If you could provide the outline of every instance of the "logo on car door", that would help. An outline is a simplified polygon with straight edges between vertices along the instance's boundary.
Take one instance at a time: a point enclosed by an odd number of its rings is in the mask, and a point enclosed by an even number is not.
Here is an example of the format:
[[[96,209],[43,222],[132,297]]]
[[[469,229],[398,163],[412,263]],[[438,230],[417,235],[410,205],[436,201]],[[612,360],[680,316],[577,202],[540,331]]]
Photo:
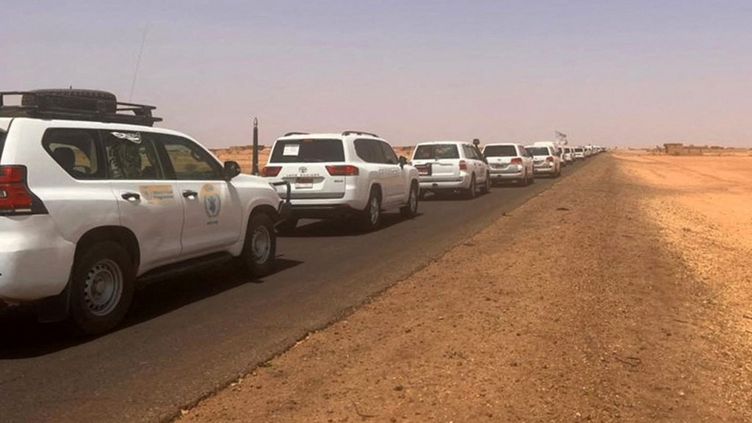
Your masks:
[[[221,210],[221,198],[214,185],[210,184],[207,184],[202,187],[201,192],[201,198],[203,198],[206,213],[209,218],[214,218],[218,216]]]

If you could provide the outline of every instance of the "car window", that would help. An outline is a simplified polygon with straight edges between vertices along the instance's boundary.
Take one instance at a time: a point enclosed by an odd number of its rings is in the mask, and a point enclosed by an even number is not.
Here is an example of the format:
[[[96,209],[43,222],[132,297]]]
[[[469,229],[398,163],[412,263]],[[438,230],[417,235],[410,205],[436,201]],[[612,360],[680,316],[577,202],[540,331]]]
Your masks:
[[[514,145],[490,145],[485,147],[484,152],[485,157],[510,157],[517,156],[517,152]]]
[[[6,136],[6,132],[1,130],[0,131],[0,157],[2,157],[2,154]]]
[[[538,156],[549,155],[550,153],[548,147],[537,147],[534,146],[530,147],[526,147],[526,150],[532,154],[534,156]]]
[[[160,165],[152,139],[152,136],[138,132],[126,131],[100,131],[107,163],[108,175],[110,179],[125,180],[164,179],[164,173]]]
[[[383,151],[383,155],[385,160],[384,163],[389,164],[398,164],[399,162],[397,157],[392,147],[386,142],[380,141],[379,143]]]
[[[169,135],[160,134],[158,144],[164,151],[168,159],[172,172],[176,180],[219,180],[223,179],[221,166],[202,148],[190,140],[180,137]]]
[[[98,149],[98,134],[96,130],[68,128],[51,128],[45,132],[42,143],[44,148],[60,167],[73,177],[77,179],[104,179],[104,174],[103,166],[100,166],[100,155]]]
[[[300,139],[298,140],[280,140],[276,142],[270,157],[270,163],[301,163],[324,162],[344,162],[344,151],[342,141],[338,139]]]
[[[424,145],[420,145],[416,148],[413,159],[417,160],[438,159],[455,159],[459,158],[459,152],[456,144],[428,144]]]
[[[368,163],[385,163],[386,160],[382,149],[379,142],[375,140],[365,139],[358,139],[354,141],[356,153],[362,160]]]

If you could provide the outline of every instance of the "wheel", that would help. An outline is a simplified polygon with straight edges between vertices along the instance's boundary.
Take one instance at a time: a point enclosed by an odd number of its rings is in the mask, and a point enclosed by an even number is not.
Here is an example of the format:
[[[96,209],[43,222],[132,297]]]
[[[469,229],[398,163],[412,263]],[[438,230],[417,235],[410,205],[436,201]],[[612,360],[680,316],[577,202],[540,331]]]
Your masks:
[[[412,218],[417,214],[418,206],[419,189],[417,183],[413,183],[411,186],[407,205],[400,209],[401,215],[406,218]]]
[[[274,229],[274,223],[271,217],[265,213],[255,213],[251,217],[246,234],[244,246],[240,258],[246,270],[255,276],[264,276],[270,274],[274,269],[276,250],[276,235]]]
[[[484,182],[481,188],[481,192],[482,194],[486,194],[490,192],[490,183],[491,177],[490,179],[490,174],[487,174]]]
[[[284,235],[288,235],[293,234],[297,226],[298,220],[297,218],[289,218],[277,224],[276,227],[277,233]]]
[[[135,269],[131,258],[126,249],[119,244],[111,241],[106,241],[93,244],[84,250],[74,264],[70,285],[69,322],[75,331],[87,335],[95,335],[104,333],[112,329],[122,321],[131,305],[134,293]]]
[[[465,197],[469,199],[472,199],[476,197],[477,192],[475,175],[473,174],[471,178],[470,186],[466,189],[465,193]]]
[[[375,230],[380,225],[381,219],[381,196],[377,188],[372,188],[369,197],[368,202],[365,208],[361,213],[360,220],[362,230],[368,232]]]

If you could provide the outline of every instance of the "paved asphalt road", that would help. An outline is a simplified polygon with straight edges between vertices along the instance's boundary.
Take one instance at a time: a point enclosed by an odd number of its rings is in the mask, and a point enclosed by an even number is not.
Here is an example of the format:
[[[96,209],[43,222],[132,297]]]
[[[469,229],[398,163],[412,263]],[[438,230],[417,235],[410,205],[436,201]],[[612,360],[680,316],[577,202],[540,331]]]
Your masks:
[[[385,227],[377,232],[361,235],[336,222],[313,222],[301,227],[294,236],[279,239],[280,271],[262,280],[251,280],[235,275],[231,269],[219,269],[150,286],[141,292],[126,325],[118,331],[96,339],[70,341],[60,326],[35,324],[33,317],[23,310],[11,309],[0,313],[0,420],[5,422],[56,421],[154,421],[170,419],[183,407],[189,406],[284,350],[311,331],[322,328],[361,303],[440,256],[445,251],[553,184],[555,180],[539,179],[529,187],[496,187],[491,193],[471,201],[449,198],[421,202],[420,215],[411,221],[385,215]],[[588,164],[582,163],[564,169],[565,176]]]

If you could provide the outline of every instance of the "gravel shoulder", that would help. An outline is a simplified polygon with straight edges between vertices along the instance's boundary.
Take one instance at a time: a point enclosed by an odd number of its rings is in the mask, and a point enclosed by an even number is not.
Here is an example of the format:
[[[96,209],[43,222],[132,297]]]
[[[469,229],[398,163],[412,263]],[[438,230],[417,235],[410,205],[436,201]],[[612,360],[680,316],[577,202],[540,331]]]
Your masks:
[[[752,168],[749,158],[734,171],[714,175],[705,163],[622,153],[605,155],[507,215],[337,323],[302,340],[296,346],[182,415],[183,421],[244,421],[287,422],[432,421],[587,420],[752,421],[752,283],[750,279],[751,177],[737,174]],[[715,194],[723,197],[724,207],[713,206]]]

